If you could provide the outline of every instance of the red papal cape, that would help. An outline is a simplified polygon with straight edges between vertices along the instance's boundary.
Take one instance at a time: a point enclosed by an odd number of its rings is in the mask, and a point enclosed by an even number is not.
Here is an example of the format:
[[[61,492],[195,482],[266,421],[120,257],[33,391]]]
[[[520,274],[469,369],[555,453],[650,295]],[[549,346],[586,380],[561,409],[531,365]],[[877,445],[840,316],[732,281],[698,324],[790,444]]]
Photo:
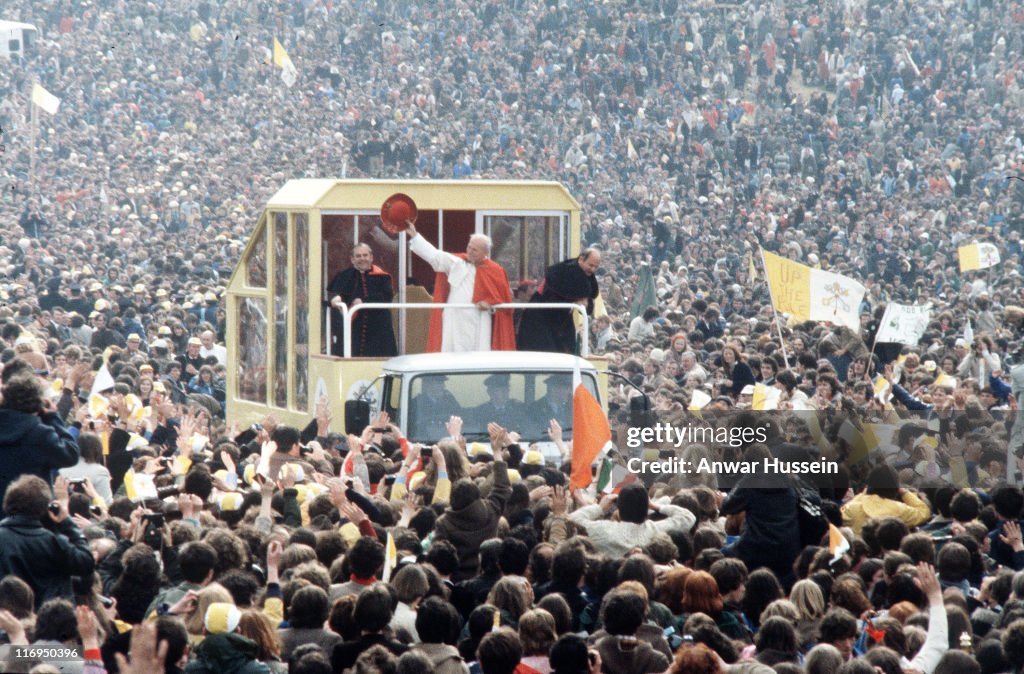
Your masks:
[[[491,304],[512,303],[512,298],[510,285],[506,271],[497,263],[490,259],[486,260],[476,267],[474,289],[472,301],[476,303],[482,301]],[[512,309],[498,309],[493,315],[491,335],[491,350],[516,350]],[[441,309],[434,309],[431,313],[427,346],[427,352],[441,352],[443,328]],[[435,282],[434,303],[441,304],[446,302],[449,294],[450,288],[446,274],[437,272]],[[454,254],[464,260],[467,256],[463,253]]]

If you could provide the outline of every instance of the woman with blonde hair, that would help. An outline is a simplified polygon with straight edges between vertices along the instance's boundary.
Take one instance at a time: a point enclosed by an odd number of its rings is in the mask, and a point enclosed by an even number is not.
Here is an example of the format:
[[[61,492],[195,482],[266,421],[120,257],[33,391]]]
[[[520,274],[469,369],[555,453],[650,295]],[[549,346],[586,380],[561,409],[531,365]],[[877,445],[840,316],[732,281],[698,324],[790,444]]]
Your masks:
[[[813,581],[806,579],[797,582],[790,591],[790,600],[796,608],[799,614],[796,624],[799,644],[803,648],[816,642],[818,628],[826,609],[824,595],[819,585]]]
[[[256,643],[257,647],[256,659],[266,665],[273,674],[286,674],[289,666],[281,660],[281,643],[274,625],[266,615],[258,609],[249,608],[243,610],[236,631]]]
[[[197,592],[197,599],[195,603],[195,610],[183,617],[189,634],[190,643],[194,646],[202,642],[204,638],[204,619],[208,607],[215,603],[224,603],[233,604],[234,600],[229,591],[223,586],[218,583],[211,583]]]
[[[486,603],[499,609],[502,614],[503,621],[518,628],[518,622],[523,614],[529,610],[532,600],[521,580],[509,577],[502,577],[493,587],[488,595]]]
[[[557,634],[554,617],[547,611],[543,609],[530,609],[520,617],[518,629],[523,651],[522,662],[543,674],[549,674],[551,670],[548,658],[549,651],[557,639]]]

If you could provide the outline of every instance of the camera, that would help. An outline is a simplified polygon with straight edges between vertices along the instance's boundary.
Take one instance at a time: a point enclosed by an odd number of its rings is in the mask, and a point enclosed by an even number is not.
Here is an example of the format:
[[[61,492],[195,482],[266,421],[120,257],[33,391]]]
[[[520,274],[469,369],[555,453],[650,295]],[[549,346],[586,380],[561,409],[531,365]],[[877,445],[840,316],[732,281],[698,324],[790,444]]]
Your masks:
[[[433,451],[433,447],[423,446],[421,449],[421,458],[424,463],[429,463],[432,459]]]
[[[146,513],[142,515],[142,520],[147,523],[147,528],[151,527],[156,528],[162,528],[165,523],[164,513]]]
[[[170,497],[174,497],[180,495],[181,491],[180,487],[173,485],[169,486],[157,488],[157,497],[161,500]],[[161,518],[162,514],[160,514]]]
[[[263,430],[263,428],[262,424],[257,423],[253,423],[250,429],[257,433]]]
[[[393,474],[390,475],[386,475],[384,479],[385,481],[385,485],[393,485],[397,477]]]
[[[151,548],[158,551],[162,550],[163,544],[163,537],[162,532],[165,522],[164,514],[162,512],[152,513],[143,513],[142,520],[144,531],[142,541]]]
[[[85,484],[85,478],[77,478],[75,479],[67,479],[70,493],[86,493]]]
[[[48,506],[48,511],[54,515],[58,515],[61,510],[61,506],[59,502],[53,500]]]

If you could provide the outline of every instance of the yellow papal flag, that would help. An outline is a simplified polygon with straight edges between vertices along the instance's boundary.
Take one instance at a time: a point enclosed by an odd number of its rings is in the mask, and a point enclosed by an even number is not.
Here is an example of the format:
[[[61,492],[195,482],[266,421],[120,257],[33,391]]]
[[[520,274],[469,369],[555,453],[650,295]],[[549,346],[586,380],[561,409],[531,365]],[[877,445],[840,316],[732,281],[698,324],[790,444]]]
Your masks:
[[[1000,264],[1001,258],[998,248],[992,243],[984,242],[966,245],[958,248],[959,265],[961,272],[984,269]]]
[[[297,70],[295,66],[280,42],[275,37],[274,41],[273,56],[274,64],[281,68],[281,78],[287,87],[292,87],[297,80]]]
[[[385,550],[385,561],[382,573],[382,578],[383,582],[388,582],[397,565],[397,547],[392,533],[388,531],[387,536]]]
[[[285,67],[285,63],[290,63],[291,60],[284,48],[276,37],[274,38],[273,47],[273,64],[279,67]]]
[[[51,115],[55,115],[62,100],[51,93],[38,83],[34,83],[31,98],[33,103]]]
[[[635,161],[639,158],[638,154],[631,140],[632,139],[627,138],[627,157],[631,160]]]
[[[762,250],[762,258],[774,308],[777,312],[786,314],[798,321],[826,321],[847,327],[856,333],[860,331],[859,308],[867,289],[854,279],[838,274],[809,267]]]

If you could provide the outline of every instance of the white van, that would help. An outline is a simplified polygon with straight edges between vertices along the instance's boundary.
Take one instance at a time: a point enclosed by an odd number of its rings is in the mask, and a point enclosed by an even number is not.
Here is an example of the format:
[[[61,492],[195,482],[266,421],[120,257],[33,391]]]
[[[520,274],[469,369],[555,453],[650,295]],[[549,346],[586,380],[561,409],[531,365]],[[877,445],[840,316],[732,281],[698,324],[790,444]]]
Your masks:
[[[33,25],[19,22],[0,20],[0,57],[23,59],[28,57],[32,52],[38,36],[38,29]]]
[[[468,441],[488,442],[487,421],[498,421],[519,432],[525,442],[540,442],[546,459],[549,449],[553,450],[552,461],[558,458],[557,449],[546,447],[548,425],[551,418],[557,418],[563,429],[566,441],[572,438],[572,382],[574,369],[579,368],[582,382],[600,403],[602,395],[594,366],[587,360],[567,354],[496,351],[450,354],[424,354],[400,356],[385,362],[381,376],[362,388],[361,394],[346,403],[346,430],[358,434],[382,408],[412,441],[431,443],[446,435],[443,422],[454,414],[464,419],[463,434]],[[492,412],[491,385],[499,381],[503,383],[506,411],[498,414]],[[428,402],[431,393],[437,394],[436,402]]]

